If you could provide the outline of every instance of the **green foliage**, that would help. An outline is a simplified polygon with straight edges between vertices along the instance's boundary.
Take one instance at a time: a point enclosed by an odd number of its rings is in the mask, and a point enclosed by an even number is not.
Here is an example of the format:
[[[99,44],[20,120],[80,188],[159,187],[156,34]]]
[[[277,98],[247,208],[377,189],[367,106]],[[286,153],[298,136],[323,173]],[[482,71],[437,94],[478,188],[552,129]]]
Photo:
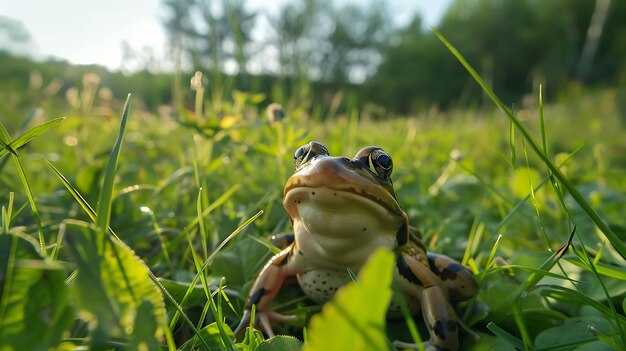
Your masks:
[[[75,281],[71,285],[77,307],[87,315],[86,321],[95,327],[90,332],[91,336],[90,349],[104,349],[113,337],[128,340],[128,345],[142,345],[152,350],[158,349],[159,341],[163,336],[166,317],[162,294],[149,280],[147,268],[142,262],[129,248],[116,243],[100,229],[83,222],[68,221],[66,225],[68,229],[66,238],[68,249],[78,270]]]
[[[195,111],[178,108],[162,114],[136,99],[131,111],[114,95],[106,115],[95,114],[105,104],[97,97],[92,75],[76,92],[80,103],[63,102],[40,91],[24,101],[43,107],[44,113],[27,114],[24,119],[7,121],[0,158],[0,204],[2,208],[0,239],[0,341],[13,349],[30,349],[33,332],[45,348],[72,349],[198,348],[205,349],[299,349],[300,343],[286,336],[267,339],[253,329],[235,338],[230,329],[239,322],[245,297],[259,270],[276,250],[267,238],[291,228],[282,206],[283,183],[292,170],[292,151],[309,140],[324,141],[333,155],[351,156],[364,145],[381,145],[394,158],[394,187],[411,223],[421,228],[427,249],[461,259],[477,276],[481,289],[473,300],[455,306],[462,320],[482,336],[478,342],[461,332],[461,350],[531,348],[616,348],[624,342],[625,264],[620,252],[626,230],[625,136],[613,89],[595,91],[573,86],[565,103],[540,102],[538,109],[522,107],[511,113],[491,90],[485,89],[508,118],[499,111],[452,110],[445,112],[431,109],[414,117],[378,118],[384,115],[366,106],[344,111],[334,103],[314,105],[306,94],[286,95],[285,119],[269,121],[263,113],[268,94],[223,91],[203,97]],[[342,296],[327,306],[315,306],[294,286],[285,285],[274,304],[276,312],[301,316],[300,323],[276,326],[276,331],[301,338],[306,348],[327,340],[336,345],[351,337],[350,326],[377,329],[364,334],[382,348],[393,348],[391,340],[413,341],[412,328],[406,321],[387,321],[387,334],[382,332],[381,311],[387,292],[381,279],[389,273],[381,263],[374,284],[363,277],[349,290],[366,287],[367,293],[347,300],[369,299],[377,311],[362,308],[348,320],[337,317],[321,325],[334,329],[319,340],[315,319],[352,309]],[[426,336],[419,316],[415,316],[418,334]],[[8,164],[18,153],[21,169]],[[575,233],[568,251],[559,251]],[[11,105],[12,117],[21,108]],[[30,209],[35,202],[39,217]],[[487,85],[476,73],[477,82]],[[67,115],[61,123],[54,118]]]
[[[46,350],[59,344],[63,333],[71,324],[74,313],[74,307],[70,303],[68,298],[69,292],[64,282],[63,266],[45,261],[32,238],[21,233],[0,234],[0,303],[0,350]]]

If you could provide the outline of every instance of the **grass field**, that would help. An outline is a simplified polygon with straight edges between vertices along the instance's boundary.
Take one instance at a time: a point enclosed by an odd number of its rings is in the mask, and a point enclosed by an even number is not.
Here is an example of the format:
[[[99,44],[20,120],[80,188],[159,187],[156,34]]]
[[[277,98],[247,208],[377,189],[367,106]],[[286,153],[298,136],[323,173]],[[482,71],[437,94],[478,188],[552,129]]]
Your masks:
[[[292,156],[297,147],[313,139],[324,143],[332,154],[350,156],[365,145],[380,145],[395,159],[393,181],[401,203],[412,224],[421,228],[429,250],[461,259],[476,275],[481,287],[476,298],[456,306],[461,318],[482,337],[479,342],[462,333],[461,349],[612,350],[626,346],[626,272],[624,242],[626,234],[626,130],[621,124],[614,91],[580,91],[573,87],[568,100],[544,106],[537,95],[529,106],[515,107],[511,118],[497,109],[440,111],[433,109],[423,115],[383,118],[378,110],[365,107],[342,113],[329,106],[314,107],[299,98],[284,101],[286,119],[271,123],[263,111],[269,97],[233,91],[226,100],[203,99],[195,108],[144,110],[136,100],[124,110],[122,96],[109,100],[96,95],[97,86],[86,86],[65,104],[43,99],[38,110],[27,116],[3,116],[0,150],[0,203],[3,211],[0,232],[0,350],[57,349],[192,349],[295,350],[301,345],[292,338],[278,337],[264,342],[262,334],[248,332],[244,340],[234,339],[231,330],[238,323],[246,294],[260,269],[275,250],[268,237],[291,228],[282,204],[282,185],[293,170]],[[331,311],[322,314],[323,322],[302,331],[306,320],[320,311],[295,286],[284,288],[276,302],[276,311],[301,315],[301,324],[276,326],[276,332],[306,339],[306,350],[338,349],[364,339],[364,348],[377,349],[380,341],[389,349],[393,340],[411,341],[416,337],[411,320],[389,321],[387,327],[364,331],[360,326],[382,325],[382,315],[368,316],[358,309],[347,321]],[[376,301],[386,288],[365,289],[372,276],[383,281],[391,272],[371,270],[361,278],[364,292],[353,288],[341,303],[350,312],[350,304]],[[417,329],[423,329],[420,316],[416,316]],[[572,239],[568,251],[560,250]]]

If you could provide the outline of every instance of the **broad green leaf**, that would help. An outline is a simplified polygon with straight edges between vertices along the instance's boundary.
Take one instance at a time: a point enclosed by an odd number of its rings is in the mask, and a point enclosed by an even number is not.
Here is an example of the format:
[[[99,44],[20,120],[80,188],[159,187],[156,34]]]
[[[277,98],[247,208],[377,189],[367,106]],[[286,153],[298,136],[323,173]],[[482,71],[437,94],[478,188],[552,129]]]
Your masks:
[[[297,351],[301,349],[303,345],[301,341],[291,336],[287,336],[279,335],[271,338],[260,343],[254,351]]]
[[[336,350],[383,350],[389,348],[386,339],[385,322],[387,309],[392,295],[391,287],[394,257],[392,253],[381,248],[373,254],[360,272],[358,281],[352,284],[347,285],[340,289],[332,300],[324,305],[321,312],[311,318],[307,342],[303,350],[311,351]]]
[[[474,342],[466,349],[469,351],[483,351],[487,350],[508,351],[514,351],[519,350],[503,339],[490,334],[482,333],[478,333],[481,339],[476,342]],[[465,348],[462,349],[465,350]]]
[[[608,334],[610,331],[610,322],[600,316],[587,316],[585,317],[575,317],[567,320],[555,327],[547,329],[538,334],[535,340],[535,348],[542,348],[560,346],[563,348],[572,349],[575,347],[579,347],[598,340],[590,330],[590,326],[603,333]],[[605,347],[593,349],[596,350],[614,350],[604,343]]]
[[[148,300],[142,300],[136,311],[133,329],[130,331],[131,339],[127,349],[130,350],[138,350],[157,349],[154,338],[159,327],[158,320],[154,318],[153,312],[155,306]]]
[[[0,350],[46,350],[59,344],[63,333],[69,328],[74,318],[74,313],[68,301],[68,290],[64,283],[65,274],[59,265],[51,265],[45,262],[32,239],[28,237],[12,233],[0,235],[0,291]]]
[[[158,349],[159,340],[163,337],[166,315],[162,294],[150,280],[148,269],[143,262],[127,247],[116,243],[112,238],[90,224],[77,221],[67,221],[67,230],[66,239],[69,250],[78,268],[78,276],[71,287],[76,299],[76,304],[87,318],[92,321],[95,328],[92,332],[91,347],[96,348],[101,347],[112,337],[141,342],[151,349]],[[135,338],[134,331],[138,322],[137,317],[144,321],[148,318],[156,323],[155,328],[149,327],[153,332],[150,338],[146,338],[146,330],[140,328],[141,337]]]

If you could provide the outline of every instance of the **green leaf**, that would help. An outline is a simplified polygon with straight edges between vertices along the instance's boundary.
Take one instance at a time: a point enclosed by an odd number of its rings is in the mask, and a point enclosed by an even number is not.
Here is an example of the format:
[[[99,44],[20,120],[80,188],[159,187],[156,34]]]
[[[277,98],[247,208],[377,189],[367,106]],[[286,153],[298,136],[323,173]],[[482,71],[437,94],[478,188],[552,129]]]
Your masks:
[[[288,336],[279,335],[271,338],[260,343],[254,351],[299,351],[302,347],[302,342],[294,337]]]
[[[29,237],[11,233],[0,235],[0,301],[0,350],[46,350],[60,344],[62,334],[69,328],[74,318],[74,313],[68,301],[68,290],[64,283],[64,273],[60,265],[52,265],[45,262],[37,248],[37,244]]]
[[[613,278],[626,281],[626,267],[622,266],[616,266],[607,264],[600,262],[598,262],[594,264],[595,266],[595,270],[600,274]],[[567,261],[579,267],[584,268],[588,270],[590,268],[578,259],[568,257]]]
[[[119,244],[100,230],[89,223],[68,220],[66,239],[69,250],[78,268],[78,274],[72,286],[72,290],[75,295],[77,305],[91,321],[90,325],[95,325],[91,340],[91,348],[103,347],[112,337],[138,341],[153,349],[158,349],[158,342],[163,336],[166,319],[165,308],[161,292],[151,283],[148,268],[127,246]],[[149,327],[153,332],[149,338],[146,337],[146,330],[140,328],[138,337],[134,337],[134,331],[138,324],[137,318],[144,322],[148,317],[157,324],[155,328]]]
[[[143,300],[138,307],[136,312],[136,316],[131,334],[131,340],[127,348],[129,350],[146,350],[151,349],[155,350],[159,349],[157,344],[155,342],[155,336],[159,327],[159,324],[152,313],[155,307],[149,300]]]
[[[554,347],[558,346],[562,348],[571,349],[582,346],[591,342],[598,341],[589,328],[591,326],[601,332],[608,334],[610,331],[610,322],[600,316],[587,316],[585,317],[575,317],[567,320],[555,327],[547,329],[538,334],[535,341],[535,348],[541,348]],[[593,350],[613,350],[604,343],[605,348],[597,348]]]
[[[113,148],[110,154],[105,171],[104,178],[99,198],[97,210],[97,226],[105,233],[109,226],[113,192],[114,181],[116,173],[119,156],[123,142],[126,125],[130,108],[131,97],[129,93],[123,109],[119,133]]]
[[[391,286],[394,257],[392,253],[381,248],[372,255],[359,274],[359,278],[357,282],[342,287],[331,301],[325,304],[321,312],[311,318],[308,339],[303,350],[311,351],[318,350],[383,350],[389,348],[386,339],[385,323],[386,313],[392,294]]]
[[[4,147],[0,149],[0,157],[9,152],[13,153],[21,147],[25,145],[33,139],[42,134],[46,132],[51,128],[61,123],[65,118],[57,118],[44,123],[33,128],[29,130],[14,140],[9,142],[9,140],[5,140],[2,144],[4,144]]]

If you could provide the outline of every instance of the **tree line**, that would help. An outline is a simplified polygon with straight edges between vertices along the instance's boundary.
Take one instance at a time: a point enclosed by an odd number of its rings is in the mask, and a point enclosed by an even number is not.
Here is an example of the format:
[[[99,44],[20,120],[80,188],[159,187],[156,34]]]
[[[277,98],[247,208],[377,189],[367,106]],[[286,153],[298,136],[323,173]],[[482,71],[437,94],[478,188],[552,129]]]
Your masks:
[[[268,75],[280,80],[310,79],[324,88],[353,90],[360,101],[374,102],[397,112],[406,112],[433,104],[445,107],[480,103],[481,96],[461,67],[416,14],[407,25],[398,26],[383,1],[373,0],[365,3],[343,2],[339,5],[329,0],[286,1],[274,15],[266,14],[268,21],[263,25],[262,14],[248,10],[244,0],[223,0],[218,7],[215,2],[204,0],[163,0],[168,16],[163,20],[179,62],[214,72],[214,82],[219,84],[221,73],[228,70],[243,77],[254,75]],[[626,2],[610,0],[514,0],[454,0],[437,27],[460,51],[497,92],[512,102],[533,91],[542,82],[553,95],[572,82],[588,85],[617,85],[625,81],[626,43]],[[267,35],[261,39],[252,37],[256,30],[264,30]]]
[[[184,101],[189,77],[197,70],[205,72],[211,93],[226,95],[233,89],[267,93],[273,101],[306,94],[312,102],[329,102],[339,90],[347,97],[341,103],[360,106],[372,103],[394,113],[417,112],[435,105],[442,108],[478,106],[484,97],[461,66],[416,14],[405,25],[400,25],[383,0],[370,0],[366,2],[335,2],[331,0],[294,0],[283,2],[276,11],[269,13],[250,9],[246,0],[162,0],[164,12],[162,22],[168,34],[169,46],[176,73],[155,74],[146,68],[129,77],[119,74],[104,74],[103,83],[108,84],[117,96],[124,96],[130,87],[137,89],[149,108],[174,101]],[[436,27],[470,62],[506,103],[516,104],[542,84],[548,98],[557,96],[573,83],[589,86],[626,86],[626,2],[614,0],[454,0]],[[1,68],[7,78],[27,69],[24,63],[12,63],[6,58]],[[66,76],[81,69],[68,70],[65,64],[52,62],[50,67],[39,67],[41,71]]]

